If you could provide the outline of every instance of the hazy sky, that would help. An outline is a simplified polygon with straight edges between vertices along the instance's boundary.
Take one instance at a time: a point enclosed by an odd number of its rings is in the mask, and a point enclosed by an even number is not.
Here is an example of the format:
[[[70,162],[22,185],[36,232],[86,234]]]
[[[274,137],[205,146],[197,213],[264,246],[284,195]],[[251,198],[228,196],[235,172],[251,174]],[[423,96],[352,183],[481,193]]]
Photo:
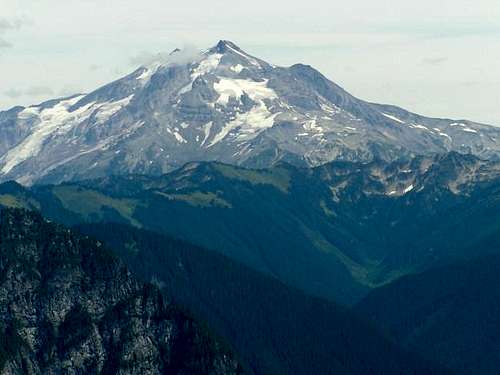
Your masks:
[[[202,0],[174,1],[153,0],[0,0],[0,110],[19,104],[25,105],[64,95],[92,90],[133,70],[148,55],[188,45],[206,49],[221,39],[230,39],[248,52],[277,65],[291,65],[298,62],[312,65],[356,96],[373,101],[395,104],[425,115],[469,119],[500,125],[500,0],[349,0],[307,0],[297,4],[289,0],[254,0],[250,1]]]

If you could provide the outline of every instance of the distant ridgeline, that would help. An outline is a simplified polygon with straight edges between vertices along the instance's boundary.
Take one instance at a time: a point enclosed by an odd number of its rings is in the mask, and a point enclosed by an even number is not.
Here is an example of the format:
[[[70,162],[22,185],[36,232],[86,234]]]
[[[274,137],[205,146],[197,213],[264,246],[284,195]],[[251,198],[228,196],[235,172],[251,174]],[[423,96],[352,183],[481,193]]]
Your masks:
[[[151,230],[217,251],[237,261],[308,293],[346,304],[355,303],[372,289],[406,274],[422,271],[442,262],[498,251],[494,248],[471,248],[476,242],[500,229],[499,186],[500,163],[481,160],[469,155],[451,154],[429,157],[417,157],[394,162],[374,161],[370,163],[333,162],[313,169],[302,169],[284,163],[270,169],[254,170],[217,163],[192,163],[171,173],[160,176],[118,176],[58,185],[26,188],[12,182],[0,185],[0,203],[9,206],[37,209],[51,220],[68,225],[92,222],[115,222]]]

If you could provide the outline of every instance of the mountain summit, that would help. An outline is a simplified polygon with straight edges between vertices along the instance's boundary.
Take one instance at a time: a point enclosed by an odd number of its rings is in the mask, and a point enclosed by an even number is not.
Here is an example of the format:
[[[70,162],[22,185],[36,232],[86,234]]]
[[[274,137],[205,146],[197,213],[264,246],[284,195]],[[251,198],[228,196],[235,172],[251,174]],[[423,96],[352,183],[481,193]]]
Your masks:
[[[366,161],[376,158],[391,160],[406,156],[454,151],[473,154],[486,158],[498,157],[500,129],[467,121],[426,118],[393,106],[373,104],[357,99],[309,66],[298,64],[287,68],[275,66],[248,54],[230,41],[219,41],[217,45],[203,52],[192,53],[177,49],[167,57],[141,67],[132,73],[89,94],[54,100],[28,108],[18,107],[0,113],[0,180],[15,179],[22,183],[55,182],[129,173],[162,174],[191,161],[213,160],[251,167],[267,167],[281,160],[298,165],[313,166],[333,160]]]

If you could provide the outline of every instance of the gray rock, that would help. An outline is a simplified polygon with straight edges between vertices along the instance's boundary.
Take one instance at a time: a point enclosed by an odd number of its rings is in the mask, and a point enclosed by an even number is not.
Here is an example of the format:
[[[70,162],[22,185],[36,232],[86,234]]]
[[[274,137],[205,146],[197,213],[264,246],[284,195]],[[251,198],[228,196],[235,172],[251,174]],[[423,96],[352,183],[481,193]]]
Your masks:
[[[97,242],[75,234],[64,228],[45,222],[39,215],[19,210],[2,210],[0,228],[0,374],[234,374],[241,373],[238,361],[197,323],[180,312],[175,306],[165,302],[156,286],[138,283],[125,267]]]

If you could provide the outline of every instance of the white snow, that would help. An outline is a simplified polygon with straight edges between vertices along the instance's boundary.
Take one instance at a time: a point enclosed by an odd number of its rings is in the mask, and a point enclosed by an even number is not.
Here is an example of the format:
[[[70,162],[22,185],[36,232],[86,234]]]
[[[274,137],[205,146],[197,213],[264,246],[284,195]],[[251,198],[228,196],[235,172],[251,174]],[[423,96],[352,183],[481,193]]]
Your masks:
[[[249,63],[259,68],[261,68],[261,65],[255,59],[250,56],[243,53],[235,49],[229,45],[225,45],[228,46],[226,47],[232,50],[235,53],[241,56],[246,59]]]
[[[58,102],[50,108],[40,109],[31,108],[21,114],[21,118],[37,116],[39,121],[31,129],[31,133],[19,144],[3,156],[1,160],[3,164],[1,173],[6,174],[23,162],[38,155],[47,141],[52,138],[58,138],[69,143],[68,133],[73,129],[95,115],[96,124],[101,124],[130,102],[132,96],[113,102],[96,103],[92,102],[82,106],[73,111],[69,109],[81,100],[84,95]],[[121,137],[126,137],[143,125],[143,121],[127,128],[125,132],[112,135],[88,147],[83,147],[77,152],[46,168],[43,173],[48,172],[54,168],[85,154],[108,147],[111,143]],[[30,182],[30,176],[21,176],[20,181]],[[76,138],[70,143],[75,144]]]
[[[16,166],[30,158],[38,155],[46,139],[56,132],[63,132],[69,130],[74,124],[79,123],[90,116],[93,112],[88,110],[95,104],[90,103],[80,108],[73,112],[69,112],[68,109],[79,101],[84,96],[79,96],[58,103],[52,107],[42,110],[39,114],[40,122],[33,127],[30,135],[25,138],[22,142],[12,149],[2,158],[3,166],[1,171],[4,175],[9,172]]]
[[[479,133],[474,129],[470,128],[464,123],[454,122],[456,123],[451,123],[450,126],[453,127],[458,126],[464,128],[462,129],[464,132],[473,133]]]
[[[222,54],[209,54],[203,59],[199,62],[197,67],[193,70],[190,77],[191,77],[190,83],[180,89],[179,94],[181,95],[186,93],[192,90],[192,86],[194,81],[199,77],[206,74],[210,73],[218,67],[223,56]]]
[[[107,102],[100,104],[95,105],[99,108],[95,116],[100,123],[104,123],[106,121],[119,111],[124,107],[128,105],[132,99],[134,95],[133,94],[121,100],[111,102]]]
[[[193,81],[200,76],[207,74],[214,70],[218,67],[223,56],[222,54],[210,54],[204,59],[200,61],[198,65],[193,71],[191,75],[191,77]]]
[[[25,120],[33,118],[39,116],[40,110],[38,107],[30,107],[26,108],[18,114],[18,119],[21,120]]]
[[[177,132],[175,132],[173,133],[175,137],[179,143],[187,143],[187,141]]]
[[[244,113],[238,113],[234,120],[226,124],[212,140],[208,147],[211,147],[225,138],[233,129],[240,128],[239,139],[250,139],[255,137],[262,130],[273,126],[275,118],[279,113],[272,114],[268,109],[264,102],[260,102],[248,112]]]
[[[128,127],[126,132],[111,136],[107,138],[102,140],[95,145],[87,149],[83,149],[75,154],[49,166],[44,172],[46,174],[52,170],[73,160],[84,155],[100,150],[106,150],[120,139],[125,138],[133,134],[137,130],[144,125],[144,121],[138,121],[138,122]],[[31,181],[25,178],[24,181],[22,178],[18,181],[23,182],[30,183]],[[122,150],[116,150],[114,154],[119,154]]]
[[[405,122],[396,117],[392,115],[381,112],[382,115],[392,120],[402,124],[405,124]]]
[[[215,136],[207,147],[211,147],[226,137],[233,129],[240,128],[240,132],[239,136],[244,139],[254,138],[256,134],[262,130],[273,126],[275,117],[279,114],[271,114],[264,100],[270,100],[278,98],[277,94],[267,86],[267,80],[260,82],[249,80],[221,78],[218,82],[214,83],[214,89],[220,94],[217,103],[221,105],[227,105],[231,97],[239,99],[245,92],[256,104],[251,110],[245,113],[237,113],[235,117],[229,122],[223,126],[221,130]]]
[[[405,194],[408,193],[414,189],[414,185],[413,184],[411,185],[405,189],[403,193]]]
[[[411,128],[425,130],[430,131],[429,128],[423,125],[417,124],[414,124],[410,125]]]
[[[325,131],[324,130],[321,126],[319,126],[317,122],[317,118],[316,117],[308,121],[303,124],[303,128],[308,131],[312,131],[317,133],[321,133]]]
[[[322,110],[332,115],[334,115],[340,113],[341,111],[339,108],[334,105],[330,103],[327,103],[326,100],[324,102],[320,103],[320,106]]]
[[[158,62],[154,62],[156,63],[153,63],[149,66],[141,68],[143,69],[143,70],[141,74],[135,79],[139,80],[144,85],[149,82],[151,78],[158,70],[161,66],[162,65]]]
[[[203,146],[206,142],[210,135],[211,127],[212,129],[213,122],[209,122],[203,126],[204,136],[204,138],[202,142],[201,141],[201,146]]]
[[[244,67],[244,66],[240,64],[236,64],[238,65],[232,66],[230,68],[233,72],[240,73],[243,71]]]
[[[448,134],[441,132],[440,131],[439,135],[445,137],[450,141],[452,141],[452,139]]]
[[[237,79],[220,78],[219,82],[214,82],[214,88],[220,95],[216,103],[223,105],[227,105],[230,97],[234,97],[238,99],[245,93],[254,101],[261,101],[265,99],[275,99],[279,96],[273,90],[267,87],[268,80],[266,80],[259,82],[251,80]]]
[[[170,134],[174,136],[178,143],[187,143],[187,142],[182,136],[179,132],[179,130],[178,128],[174,128],[174,130],[169,129],[171,128],[166,128],[166,131]]]
[[[251,144],[252,143],[240,143],[239,145],[238,143],[239,150],[232,155],[235,157],[240,156],[251,151],[252,151]]]

